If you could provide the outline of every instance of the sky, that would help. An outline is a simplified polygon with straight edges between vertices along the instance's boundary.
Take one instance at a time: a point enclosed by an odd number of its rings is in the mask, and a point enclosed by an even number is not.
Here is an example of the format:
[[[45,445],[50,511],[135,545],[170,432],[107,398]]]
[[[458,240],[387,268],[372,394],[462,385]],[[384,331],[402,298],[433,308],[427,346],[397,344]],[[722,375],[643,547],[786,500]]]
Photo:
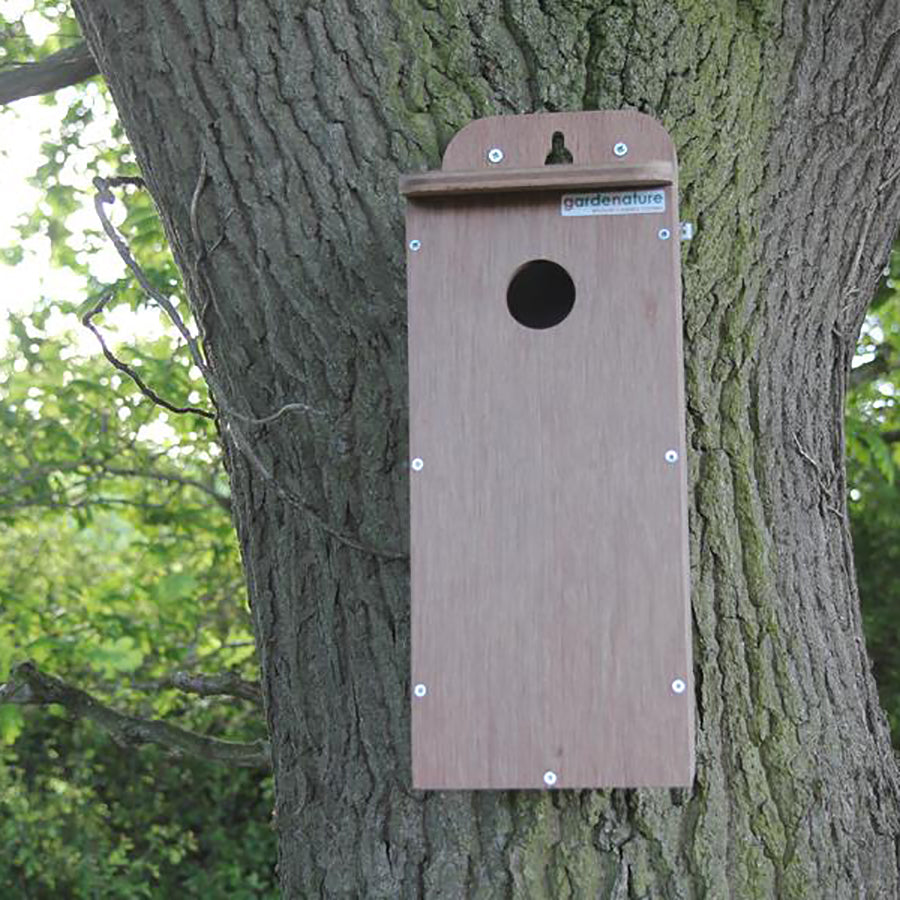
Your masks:
[[[11,111],[5,110],[0,117],[0,194],[4,198],[0,208],[0,246],[7,247],[20,243],[15,226],[22,215],[31,211],[41,200],[40,190],[26,181],[33,174],[40,156],[41,134],[50,128],[60,115],[59,109],[41,105],[35,97],[18,102]],[[42,238],[35,236],[25,245],[26,259],[22,266],[0,266],[0,296],[4,310],[25,312],[36,304],[42,293],[60,295],[68,294],[74,286],[63,273],[48,269],[49,249]],[[5,321],[0,320],[0,342],[4,343],[8,334]]]
[[[0,247],[10,247],[21,243],[15,224],[42,204],[42,189],[28,182],[42,161],[42,141],[53,139],[59,130],[59,124],[75,94],[76,88],[68,88],[56,93],[57,105],[48,105],[39,98],[26,98],[0,110]],[[22,244],[25,254],[23,262],[16,266],[0,265],[0,310],[22,313],[32,310],[42,297],[79,302],[86,296],[84,280],[65,269],[50,266],[49,240],[37,233]],[[88,85],[88,91],[95,99],[95,121],[86,127],[82,141],[83,150],[72,155],[61,173],[60,180],[83,192],[84,207],[68,219],[67,226],[76,234],[83,228],[97,229],[99,225],[93,206],[92,175],[86,170],[99,144],[108,139],[111,123],[95,85]],[[113,345],[135,333],[147,337],[163,330],[158,315],[151,311],[136,313],[123,306],[103,314],[104,330],[113,333]],[[75,316],[59,314],[50,317],[47,329],[55,333],[70,330],[77,355],[97,352],[96,340],[78,322]],[[108,246],[90,258],[90,270],[100,281],[113,282],[125,273],[125,267],[112,245]],[[0,315],[0,348],[6,347],[9,331],[5,316]],[[113,223],[124,214],[123,204],[113,204],[107,211]]]
[[[75,96],[76,87],[57,92],[55,106],[36,98],[27,98],[0,109],[0,248],[23,245],[24,261],[12,267],[0,262],[0,354],[10,354],[10,332],[5,312],[26,314],[40,304],[42,298],[80,303],[86,296],[85,280],[73,272],[51,265],[49,239],[39,233],[22,242],[15,225],[43,202],[43,188],[29,182],[43,161],[42,142],[56,140],[61,120]],[[98,154],[98,148],[109,139],[111,121],[95,84],[86,87],[95,100],[95,120],[86,127],[81,140],[82,150],[70,155],[59,179],[83,194],[83,207],[66,221],[75,241],[82,228],[98,230],[99,224],[93,205],[92,175],[86,167]],[[98,323],[113,350],[137,336],[151,340],[167,329],[160,313],[148,307],[136,312],[124,304],[104,312]],[[46,331],[55,335],[68,334],[71,341],[70,358],[100,354],[97,340],[73,315],[54,311],[47,320]],[[90,272],[102,282],[111,283],[125,275],[126,267],[111,244],[107,244],[101,251],[89,257]],[[144,427],[141,436],[162,446],[175,446],[177,436],[162,418]],[[114,224],[126,213],[120,202],[106,208]]]
[[[65,108],[64,92],[59,92],[60,105],[56,107],[43,104],[39,98],[26,98],[0,110],[0,198],[0,247],[15,246],[19,241],[15,226],[20,217],[34,209],[41,199],[40,189],[27,183],[39,163],[42,135],[57,127]],[[0,264],[0,306],[4,311],[25,312],[34,307],[42,295],[66,295],[80,287],[62,272],[51,270],[49,266],[49,250],[41,238],[35,237],[27,243],[25,263],[16,267]],[[37,13],[29,12],[31,3],[26,0],[3,0],[3,16],[7,21],[22,18],[30,36],[37,41],[45,39],[53,25]],[[6,345],[9,334],[5,316],[0,316],[0,348]]]

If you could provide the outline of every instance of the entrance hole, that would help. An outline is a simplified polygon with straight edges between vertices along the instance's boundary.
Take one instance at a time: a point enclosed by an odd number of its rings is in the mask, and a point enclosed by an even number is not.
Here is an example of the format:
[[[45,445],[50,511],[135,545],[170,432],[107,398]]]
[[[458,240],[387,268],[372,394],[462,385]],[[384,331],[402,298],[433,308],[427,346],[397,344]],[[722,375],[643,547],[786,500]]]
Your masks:
[[[569,315],[575,303],[575,288],[573,280],[563,267],[549,260],[539,259],[525,263],[514,273],[507,290],[507,303],[510,314],[523,326],[534,329],[546,329],[558,325]]]

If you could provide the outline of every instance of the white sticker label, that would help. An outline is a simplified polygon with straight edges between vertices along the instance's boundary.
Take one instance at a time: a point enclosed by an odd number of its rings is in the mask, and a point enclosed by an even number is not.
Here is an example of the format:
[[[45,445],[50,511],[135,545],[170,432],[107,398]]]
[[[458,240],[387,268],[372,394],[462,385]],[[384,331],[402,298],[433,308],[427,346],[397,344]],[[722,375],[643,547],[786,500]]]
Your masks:
[[[633,189],[622,191],[601,191],[563,194],[561,201],[561,215],[567,216],[619,215],[664,212],[666,208],[664,187],[654,188]]]

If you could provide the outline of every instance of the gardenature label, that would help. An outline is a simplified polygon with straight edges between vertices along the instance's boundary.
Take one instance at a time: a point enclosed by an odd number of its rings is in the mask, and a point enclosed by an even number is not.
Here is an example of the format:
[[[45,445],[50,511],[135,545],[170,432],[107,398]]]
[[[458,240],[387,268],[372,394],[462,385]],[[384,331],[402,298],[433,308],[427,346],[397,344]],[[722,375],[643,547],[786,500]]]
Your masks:
[[[633,189],[622,191],[599,191],[565,194],[561,198],[561,215],[569,216],[619,215],[645,213],[656,213],[666,211],[664,188],[650,188],[648,189]]]

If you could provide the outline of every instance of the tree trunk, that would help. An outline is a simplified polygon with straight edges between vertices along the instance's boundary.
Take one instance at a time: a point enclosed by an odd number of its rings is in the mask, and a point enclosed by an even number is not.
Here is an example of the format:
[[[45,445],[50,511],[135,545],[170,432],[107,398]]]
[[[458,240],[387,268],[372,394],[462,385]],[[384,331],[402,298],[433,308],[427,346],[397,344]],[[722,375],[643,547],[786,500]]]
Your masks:
[[[280,878],[285,897],[427,898],[892,898],[898,896],[898,775],[863,644],[844,500],[842,429],[844,386],[855,337],[900,216],[897,0],[779,0],[455,3],[369,2],[75,0],[84,32],[115,99],[186,280],[211,366],[232,482],[235,513],[255,619],[276,779]],[[674,136],[681,162],[682,216],[698,226],[684,259],[698,771],[693,790],[425,793],[410,790],[405,315],[402,214],[396,179],[401,172],[436,166],[450,136],[472,118],[498,113],[628,107],[658,116]],[[288,402],[312,405],[259,423]]]

